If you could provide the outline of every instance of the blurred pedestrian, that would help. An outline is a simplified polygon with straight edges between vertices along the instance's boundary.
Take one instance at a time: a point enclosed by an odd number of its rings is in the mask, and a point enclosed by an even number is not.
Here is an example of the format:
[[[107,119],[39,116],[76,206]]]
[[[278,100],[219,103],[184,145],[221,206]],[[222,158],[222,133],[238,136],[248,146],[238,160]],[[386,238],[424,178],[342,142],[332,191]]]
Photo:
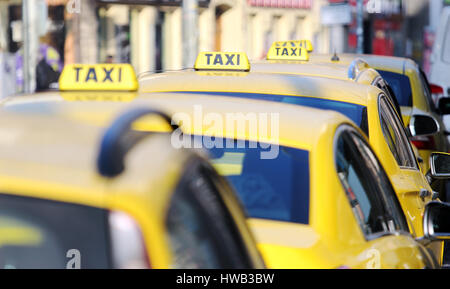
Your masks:
[[[58,82],[59,77],[63,67],[63,65],[60,54],[55,47],[56,47],[50,33],[47,33],[46,35],[40,38],[39,52],[38,57],[38,63],[36,69],[36,90],[40,91],[49,89],[52,83]]]
[[[105,63],[111,64],[114,63],[114,59],[112,55],[108,55],[106,58]]]
[[[23,92],[24,88],[24,80],[23,61],[23,50],[22,43],[19,43],[20,47],[15,54],[15,69],[16,89],[16,93],[20,93]]]

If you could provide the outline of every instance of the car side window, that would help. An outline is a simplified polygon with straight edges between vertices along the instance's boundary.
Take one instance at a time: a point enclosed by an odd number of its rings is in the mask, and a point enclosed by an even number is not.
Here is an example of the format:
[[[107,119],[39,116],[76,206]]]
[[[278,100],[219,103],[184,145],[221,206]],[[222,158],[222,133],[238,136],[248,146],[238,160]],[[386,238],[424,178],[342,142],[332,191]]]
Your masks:
[[[201,167],[197,166],[186,171],[172,198],[167,217],[167,230],[174,257],[173,268],[207,268],[211,269],[224,268],[250,268],[250,262],[233,220],[227,210],[212,181]]]
[[[381,199],[382,204],[385,208],[385,216],[389,229],[391,230],[408,232],[408,225],[404,214],[394,189],[384,169],[368,144],[357,134],[354,131],[351,136],[362,156],[373,179],[376,179],[375,188]]]
[[[176,199],[172,203],[168,214],[167,225],[170,243],[173,255],[172,267],[178,269],[194,269],[203,268],[216,269],[221,267],[221,258],[216,247],[216,242],[208,232],[204,217],[197,209],[194,200],[181,193],[175,195]]]
[[[382,131],[385,139],[391,151],[399,166],[404,167],[413,168],[418,169],[417,164],[411,146],[401,123],[398,116],[395,112],[394,109],[390,103],[383,94],[379,99],[380,119]]]
[[[364,163],[358,150],[348,134],[343,132],[337,141],[336,154],[336,165],[338,175],[350,201],[350,204],[357,220],[365,236],[388,231],[387,224],[382,220],[383,212],[383,208],[380,200],[375,192],[369,175]]]
[[[391,184],[386,174],[382,168],[374,154],[365,141],[352,130],[344,130],[337,138],[335,154],[337,170],[338,175],[345,190],[351,206],[357,220],[363,232],[366,237],[376,234],[392,233],[398,231],[408,231],[407,223]],[[374,179],[380,180],[373,183]]]
[[[391,101],[393,104],[395,109],[399,116],[401,116],[401,109],[394,92],[392,89],[383,78],[379,77],[375,80],[375,86],[381,89]],[[403,124],[403,120],[401,118],[401,120]]]
[[[421,70],[423,69],[419,69],[419,77],[421,84],[422,88],[423,88],[426,101],[429,107],[432,112],[437,112],[437,107],[436,109],[435,101],[433,100],[431,92],[429,88],[430,87],[429,84],[427,77],[423,71]]]

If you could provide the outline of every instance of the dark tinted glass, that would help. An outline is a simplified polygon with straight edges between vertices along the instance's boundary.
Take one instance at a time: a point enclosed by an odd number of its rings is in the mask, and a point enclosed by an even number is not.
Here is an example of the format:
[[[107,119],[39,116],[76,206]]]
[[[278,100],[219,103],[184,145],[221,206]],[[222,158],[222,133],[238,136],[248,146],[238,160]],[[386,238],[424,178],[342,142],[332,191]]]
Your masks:
[[[340,179],[349,199],[353,211],[365,235],[369,235],[380,232],[389,231],[383,219],[383,208],[380,200],[371,188],[369,176],[367,169],[362,161],[360,153],[352,142],[348,135],[343,134],[338,140],[336,152],[336,160],[337,172]]]
[[[436,173],[439,174],[450,174],[450,155],[448,155],[436,154],[432,156]]]
[[[432,222],[433,226],[433,230],[435,234],[442,234],[449,235],[450,233],[450,206],[446,203],[440,203],[442,204],[437,204],[429,208],[429,215],[431,219],[430,221]]]
[[[78,205],[31,198],[13,196],[0,194],[0,268],[48,268],[65,269],[69,261],[77,255],[67,254],[74,249],[79,253],[80,268],[110,268],[109,251],[109,244],[107,216],[107,212],[101,209]]]
[[[387,176],[376,157],[365,141],[360,136],[353,132],[347,130],[341,133],[337,141],[336,154],[336,163],[338,175],[346,192],[355,215],[365,235],[369,236],[376,233],[381,233],[401,231],[408,231],[407,223],[395,193]],[[373,183],[374,178],[379,181]]]
[[[396,98],[400,106],[407,106],[412,107],[412,91],[410,82],[408,77],[404,75],[398,73],[388,72],[390,71],[377,70],[383,78],[390,86],[394,92]]]
[[[261,159],[261,153],[268,150],[263,148],[266,144],[258,144],[246,141],[241,143],[246,147],[238,147],[237,141],[228,139],[224,141],[232,144],[234,148],[229,145],[225,148],[215,148],[209,149],[215,167],[219,173],[227,177],[235,189],[247,212],[250,217],[307,224],[309,223],[309,151],[280,146],[278,155],[272,159]]]
[[[217,247],[217,242],[211,233],[211,229],[208,226],[208,220],[198,207],[194,199],[181,192],[184,188],[179,187],[179,192],[175,194],[169,209],[167,220],[168,235],[173,254],[173,268],[184,269],[214,269],[223,268],[222,259],[220,255],[220,251]]]
[[[188,165],[171,201],[167,219],[168,234],[174,257],[172,266],[176,268],[200,268],[207,269],[220,268],[241,269],[254,267],[242,238],[241,233],[244,229],[238,230],[236,222],[222,198],[223,194],[230,194],[229,190],[220,194],[218,189],[225,190],[229,189],[214,171],[211,167],[207,167],[199,161],[192,161]],[[228,201],[233,204],[232,196],[228,196]],[[215,185],[220,183],[220,187]],[[234,200],[236,205],[238,200]]]
[[[246,98],[288,103],[298,105],[306,106],[319,109],[332,110],[342,113],[353,121],[366,133],[368,133],[367,111],[365,106],[363,106],[351,103],[331,100],[320,98],[300,96],[291,96],[268,94],[245,93],[223,92],[208,92],[208,95],[215,95]],[[199,93],[204,94],[204,92],[188,92],[190,91],[181,93],[188,93],[195,94]]]

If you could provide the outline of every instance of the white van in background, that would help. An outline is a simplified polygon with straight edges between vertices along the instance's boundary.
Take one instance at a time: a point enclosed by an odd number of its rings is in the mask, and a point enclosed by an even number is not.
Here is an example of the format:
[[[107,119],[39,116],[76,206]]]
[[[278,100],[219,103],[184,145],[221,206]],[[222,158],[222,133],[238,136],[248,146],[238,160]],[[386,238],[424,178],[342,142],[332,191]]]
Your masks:
[[[436,36],[431,57],[431,68],[430,79],[429,79],[431,91],[433,95],[433,99],[437,105],[438,103],[438,99],[443,96],[450,96],[450,7],[445,7],[442,11],[439,26],[437,30]],[[450,128],[448,125],[446,120],[446,128]]]

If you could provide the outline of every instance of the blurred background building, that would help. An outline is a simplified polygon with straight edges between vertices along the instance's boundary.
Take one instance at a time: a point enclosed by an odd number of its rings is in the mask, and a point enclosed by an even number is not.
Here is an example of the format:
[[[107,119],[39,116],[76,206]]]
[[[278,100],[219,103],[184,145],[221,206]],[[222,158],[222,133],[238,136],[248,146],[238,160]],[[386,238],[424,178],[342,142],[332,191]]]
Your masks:
[[[71,63],[130,62],[138,74],[143,72],[180,69],[183,65],[183,19],[182,0],[0,0],[0,97],[17,93],[34,91],[35,87],[29,85],[36,76],[34,71],[39,59],[39,52],[45,44],[62,65]],[[198,29],[194,32],[198,38],[198,50],[245,51],[251,59],[262,59],[274,40],[311,39],[317,52],[357,52],[357,0],[198,0]],[[362,0],[364,4],[363,22],[364,34],[364,53],[413,57],[427,69],[429,55],[441,8],[450,4],[450,0]]]

